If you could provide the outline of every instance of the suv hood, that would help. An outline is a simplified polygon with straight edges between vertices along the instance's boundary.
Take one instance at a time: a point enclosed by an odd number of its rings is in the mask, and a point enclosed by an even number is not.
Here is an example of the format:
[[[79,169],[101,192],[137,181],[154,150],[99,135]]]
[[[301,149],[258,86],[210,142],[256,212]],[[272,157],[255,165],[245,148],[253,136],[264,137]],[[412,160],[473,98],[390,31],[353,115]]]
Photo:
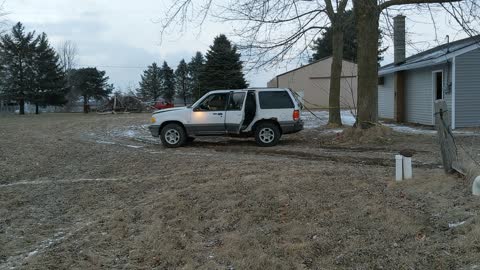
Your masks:
[[[153,115],[155,115],[168,112],[179,111],[183,111],[187,110],[187,107],[178,107],[174,108],[164,109],[153,112]]]

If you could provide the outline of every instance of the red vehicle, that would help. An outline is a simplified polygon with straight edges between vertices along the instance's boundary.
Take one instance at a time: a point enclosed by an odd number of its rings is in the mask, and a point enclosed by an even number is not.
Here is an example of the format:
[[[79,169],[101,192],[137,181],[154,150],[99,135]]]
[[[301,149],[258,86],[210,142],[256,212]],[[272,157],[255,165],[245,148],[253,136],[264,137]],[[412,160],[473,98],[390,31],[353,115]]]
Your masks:
[[[166,101],[164,100],[160,100],[156,102],[155,102],[153,106],[155,109],[160,110],[164,109],[173,108],[174,106],[174,104]]]

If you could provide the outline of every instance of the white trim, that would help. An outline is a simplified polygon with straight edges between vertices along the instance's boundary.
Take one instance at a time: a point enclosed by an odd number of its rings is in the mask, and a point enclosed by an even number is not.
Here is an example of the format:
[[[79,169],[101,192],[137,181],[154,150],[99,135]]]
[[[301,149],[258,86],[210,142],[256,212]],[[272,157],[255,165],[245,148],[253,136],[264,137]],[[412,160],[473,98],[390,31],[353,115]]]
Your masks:
[[[442,75],[442,99],[444,99],[443,85],[444,75],[444,70],[433,70],[432,73],[432,115],[431,113],[432,119],[432,125],[435,125],[435,103],[437,95],[436,74],[437,73],[441,73]]]
[[[451,114],[452,118],[451,123],[451,127],[453,130],[456,129],[456,56],[454,56],[452,62],[452,86],[451,99],[452,97],[451,104]]]

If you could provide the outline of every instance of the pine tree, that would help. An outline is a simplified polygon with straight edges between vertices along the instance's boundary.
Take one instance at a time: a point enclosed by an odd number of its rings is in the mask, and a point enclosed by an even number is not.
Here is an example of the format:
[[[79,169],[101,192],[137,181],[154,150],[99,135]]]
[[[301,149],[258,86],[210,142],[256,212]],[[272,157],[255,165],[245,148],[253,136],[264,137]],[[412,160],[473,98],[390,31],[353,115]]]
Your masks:
[[[165,60],[161,69],[161,92],[164,99],[170,102],[173,102],[173,99],[175,95],[175,82],[174,71],[168,65],[166,61]]]
[[[344,35],[343,58],[350,61],[355,61],[357,52],[357,48],[355,26],[355,21],[353,12],[350,10],[345,12],[344,18],[345,18],[342,22],[342,26]],[[314,41],[312,48],[314,52],[309,62],[314,62],[323,58],[332,56],[333,52],[332,46],[333,32],[333,27],[328,27],[322,34],[322,36]]]
[[[84,100],[84,113],[88,113],[89,111],[88,103],[90,99],[94,99],[99,100],[106,97],[112,93],[114,86],[108,83],[109,76],[105,76],[105,71],[100,71],[95,68],[83,68],[81,69],[73,70],[72,77],[72,82],[74,89],[80,93]]]
[[[25,33],[24,27],[19,21],[12,29],[11,34],[3,35],[0,39],[0,90],[2,95],[6,98],[16,100],[20,106],[20,114],[25,114],[25,101],[34,89],[36,73],[35,69],[34,58],[36,47],[39,42],[39,38],[35,36],[34,32]]]
[[[205,60],[201,52],[197,52],[195,56],[193,57],[188,65],[188,74],[190,87],[192,90],[192,95],[196,98],[194,99],[198,99],[200,98],[202,93],[201,88],[202,90],[201,81],[201,77],[204,71],[205,67]]]
[[[39,38],[38,46],[36,48],[34,57],[35,73],[36,71],[35,82],[35,88],[28,94],[28,100],[36,105],[36,114],[38,114],[39,105],[60,105],[66,103],[65,96],[67,91],[66,84],[66,79],[62,67],[59,62],[59,58],[56,52],[50,45],[47,36],[44,32]]]
[[[204,93],[211,90],[222,89],[237,89],[246,88],[247,86],[242,70],[243,66],[243,62],[240,60],[241,54],[237,52],[237,47],[232,45],[225,35],[219,35],[214,40],[214,44],[210,48],[206,55],[206,62],[204,71],[201,77],[201,84],[203,92]]]
[[[145,99],[153,101],[157,101],[162,95],[162,79],[161,70],[156,63],[152,63],[152,65],[148,66],[147,71],[146,69],[141,77],[140,87],[138,92],[141,97]]]
[[[357,42],[357,36],[355,28],[356,26],[356,22],[354,14],[352,10],[350,10],[345,12],[345,19],[343,22],[344,42],[343,51],[343,59],[351,61],[356,62],[357,50],[358,45]],[[310,62],[314,62],[323,58],[327,57],[332,56],[333,51],[332,46],[333,30],[330,26],[323,32],[321,37],[314,41],[312,48],[313,52],[312,59],[311,57]],[[386,51],[387,48],[379,48],[378,55],[378,60],[379,62],[383,60],[382,54]],[[380,31],[380,36],[379,43],[381,46],[383,34]]]
[[[184,59],[182,59],[179,64],[175,72],[175,88],[177,96],[178,96],[183,99],[185,107],[186,105],[187,107],[187,99],[192,96],[191,95],[192,93],[191,89],[191,85],[189,83],[188,70],[188,66]]]

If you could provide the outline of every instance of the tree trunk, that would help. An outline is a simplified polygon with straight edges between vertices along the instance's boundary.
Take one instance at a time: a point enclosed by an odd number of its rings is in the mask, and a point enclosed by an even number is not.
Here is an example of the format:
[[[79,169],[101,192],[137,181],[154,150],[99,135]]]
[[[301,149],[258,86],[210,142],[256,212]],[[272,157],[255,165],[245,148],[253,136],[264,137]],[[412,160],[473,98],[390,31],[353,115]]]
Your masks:
[[[184,96],[184,105],[187,106],[187,98],[188,97]]]
[[[358,69],[358,100],[357,125],[363,129],[368,128],[378,121],[378,63],[379,15],[379,9],[377,4],[377,0],[354,0],[354,9],[356,14],[357,24],[357,30],[358,47],[357,51]]]
[[[35,103],[35,114],[37,114],[38,116],[39,112],[39,107],[38,103]]]
[[[84,113],[88,113],[89,111],[88,104],[88,100],[87,96],[84,96],[83,109]]]
[[[331,68],[330,90],[329,93],[329,126],[342,126],[341,113],[340,103],[341,79],[343,57],[343,53],[344,35],[342,27],[342,22],[338,20],[340,19],[338,14],[337,17],[333,23],[333,38],[332,42],[333,52],[333,56]]]
[[[22,99],[20,99],[19,104],[19,113],[20,115],[24,115],[25,113],[25,101],[22,97]]]

